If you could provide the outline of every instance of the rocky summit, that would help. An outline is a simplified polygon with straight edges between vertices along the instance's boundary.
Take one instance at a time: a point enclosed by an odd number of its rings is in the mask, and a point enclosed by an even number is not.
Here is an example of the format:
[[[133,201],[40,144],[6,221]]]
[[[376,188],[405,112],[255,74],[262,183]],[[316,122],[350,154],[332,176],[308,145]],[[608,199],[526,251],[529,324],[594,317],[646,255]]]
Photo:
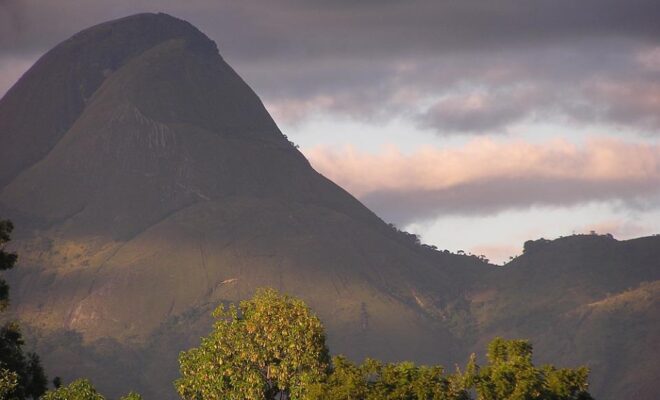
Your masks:
[[[44,358],[48,373],[68,379],[89,376],[102,391],[112,396],[128,389],[138,390],[148,398],[175,398],[171,382],[177,375],[177,356],[210,330],[212,308],[249,297],[259,287],[270,287],[303,298],[326,324],[330,350],[359,360],[365,356],[454,365],[496,335],[530,338],[545,359],[592,365],[596,397],[651,399],[658,394],[652,378],[660,372],[657,358],[640,353],[638,358],[619,358],[617,348],[651,348],[660,335],[658,312],[660,261],[660,236],[621,242],[605,236],[578,236],[555,241],[529,242],[525,254],[503,267],[492,266],[475,257],[437,251],[387,224],[345,191],[315,171],[300,152],[282,134],[255,93],[220,56],[216,44],[189,23],[165,14],[139,14],[88,28],[48,51],[0,100],[0,217],[12,219],[17,227],[13,248],[19,255],[19,265],[11,275],[13,314],[22,321],[30,341]],[[607,373],[616,368],[626,379],[609,379]],[[642,361],[648,374],[636,374],[634,365]]]

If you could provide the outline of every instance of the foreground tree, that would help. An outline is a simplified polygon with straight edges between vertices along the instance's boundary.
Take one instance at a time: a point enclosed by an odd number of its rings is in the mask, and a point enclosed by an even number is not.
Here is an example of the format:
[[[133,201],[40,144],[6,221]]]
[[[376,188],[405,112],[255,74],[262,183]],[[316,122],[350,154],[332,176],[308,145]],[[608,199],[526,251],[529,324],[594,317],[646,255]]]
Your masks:
[[[53,390],[47,392],[42,398],[42,400],[105,400],[105,397],[98,392],[88,379],[78,379],[66,386],[61,386]],[[120,400],[142,400],[141,396],[131,391],[129,394],[120,398]]]
[[[0,329],[0,392],[4,393],[1,398],[22,400],[30,398],[37,399],[46,391],[48,381],[41,365],[39,357],[34,353],[25,353],[23,349],[24,343],[20,329],[16,322],[7,322]],[[17,254],[6,251],[5,245],[10,241],[13,228],[12,222],[5,220],[0,220],[0,271],[5,271],[13,268],[17,260]],[[5,310],[9,304],[9,287],[4,279],[0,278],[0,312]]]
[[[337,356],[332,358],[332,371],[323,382],[319,382],[311,387],[308,393],[308,398],[314,400],[329,399],[327,400],[350,399],[366,399],[369,392],[368,378],[365,374],[365,369],[356,365],[343,356]]]
[[[85,379],[79,379],[66,386],[62,386],[54,390],[49,391],[43,396],[43,400],[105,400],[105,398],[100,394],[97,391],[89,381]]]
[[[228,308],[221,306],[214,312],[215,322],[213,332],[202,340],[201,346],[182,353],[179,357],[181,376],[174,384],[181,398],[190,400],[211,399],[243,400],[248,399],[304,399],[311,388],[326,377],[329,362],[323,326],[320,321],[302,301],[278,294],[273,289],[259,290],[251,300],[241,302],[238,308],[232,305]]]
[[[487,354],[488,364],[482,368],[477,367],[474,356],[470,361],[467,371],[477,392],[479,400],[593,400],[588,391],[588,369],[584,367],[573,369],[560,369],[547,365],[540,368],[535,367],[532,362],[533,347],[527,340],[507,340],[500,338],[496,338],[489,344]]]
[[[322,384],[316,386],[310,393],[309,400],[401,400],[469,400],[469,394],[463,382],[462,375],[458,373],[446,375],[443,368],[439,366],[417,366],[412,362],[392,363],[382,363],[376,360],[368,359],[360,366],[355,365],[344,357],[333,357],[332,372]]]

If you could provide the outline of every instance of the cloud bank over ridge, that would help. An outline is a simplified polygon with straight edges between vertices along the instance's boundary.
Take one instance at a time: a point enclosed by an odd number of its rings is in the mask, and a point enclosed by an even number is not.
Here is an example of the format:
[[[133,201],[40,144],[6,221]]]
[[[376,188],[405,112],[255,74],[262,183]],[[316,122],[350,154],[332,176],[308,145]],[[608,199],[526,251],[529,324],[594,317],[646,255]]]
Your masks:
[[[501,142],[483,138],[473,140],[458,148],[439,149],[431,147],[422,148],[411,154],[405,154],[394,147],[386,148],[376,154],[370,154],[348,147],[339,150],[321,147],[309,150],[306,154],[316,169],[348,190],[381,215],[386,215],[394,222],[402,225],[451,214],[474,215],[495,213],[509,209],[528,208],[535,205],[566,206],[595,201],[618,201],[659,206],[646,200],[657,196],[660,201],[660,145],[631,143],[618,139],[591,138],[582,145],[576,145],[561,139],[539,144],[531,144],[523,141]]]

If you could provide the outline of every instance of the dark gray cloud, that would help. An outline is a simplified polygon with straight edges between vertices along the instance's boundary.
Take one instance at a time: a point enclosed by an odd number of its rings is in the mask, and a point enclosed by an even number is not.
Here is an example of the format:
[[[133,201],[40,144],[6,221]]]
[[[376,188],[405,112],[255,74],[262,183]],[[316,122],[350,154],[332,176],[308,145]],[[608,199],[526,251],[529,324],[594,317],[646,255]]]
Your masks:
[[[612,203],[625,204],[625,209],[634,208],[657,209],[660,205],[660,189],[644,181],[597,182],[578,179],[511,179],[503,178],[485,180],[481,182],[471,182],[440,190],[420,191],[377,191],[360,198],[372,211],[398,226],[405,226],[411,223],[430,220],[439,216],[457,215],[482,216],[496,214],[505,210],[518,209],[528,209],[535,206],[558,207],[565,207],[600,201]]]
[[[419,115],[419,121],[422,126],[440,131],[457,132],[467,132],[487,134],[503,131],[509,125],[532,117],[535,111],[551,102],[553,96],[551,92],[547,94],[540,91],[538,87],[530,86],[515,87],[470,90],[466,93],[457,93],[437,101],[426,111]]]
[[[41,47],[93,23],[135,12],[148,11],[162,11],[176,14],[200,26],[222,43],[238,39],[237,45],[227,44],[242,57],[262,57],[283,52],[304,57],[328,54],[386,54],[488,48],[492,46],[531,46],[587,37],[624,36],[654,41],[660,33],[657,21],[660,7],[656,1],[644,0],[585,0],[577,2],[568,0],[546,0],[542,1],[510,0],[473,1],[393,0],[367,1],[283,0],[255,1],[211,0],[173,1],[121,0],[110,2],[92,2],[84,0],[58,0],[46,2],[35,0],[2,0],[2,19],[10,22],[3,29],[2,48]]]
[[[273,109],[280,111],[284,117],[301,118],[308,109],[375,119],[404,115],[441,134],[505,131],[509,125],[535,118],[564,118],[579,123],[614,123],[654,133],[660,131],[656,99],[660,65],[650,56],[645,64],[644,56],[660,46],[660,2],[639,0],[529,1],[523,0],[459,1],[395,0],[343,1],[299,0],[204,0],[180,1],[116,0],[108,3],[78,0],[0,0],[0,59],[32,59],[65,38],[92,24],[138,12],[163,11],[191,21],[218,43],[222,53]],[[480,107],[460,108],[462,99],[481,93],[489,94]],[[635,95],[639,86],[646,89],[646,100],[639,101]],[[523,96],[519,88],[529,88]]]

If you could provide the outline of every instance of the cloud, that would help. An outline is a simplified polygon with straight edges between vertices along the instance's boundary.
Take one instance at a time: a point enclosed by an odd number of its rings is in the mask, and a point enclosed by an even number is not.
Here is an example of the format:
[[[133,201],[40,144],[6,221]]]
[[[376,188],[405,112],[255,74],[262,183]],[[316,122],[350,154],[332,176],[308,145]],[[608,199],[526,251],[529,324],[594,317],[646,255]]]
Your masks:
[[[588,85],[586,91],[593,109],[591,113],[595,118],[622,126],[636,126],[648,130],[657,130],[660,126],[660,80],[652,81],[635,80],[626,82],[597,81]]]
[[[6,0],[0,1],[0,61],[40,53],[81,29],[99,22],[137,12],[166,11],[191,21],[219,43],[222,52],[264,99],[273,113],[287,123],[317,113],[333,113],[374,120],[407,116],[440,134],[503,132],[511,125],[537,117],[567,119],[575,123],[615,123],[657,133],[660,129],[655,102],[638,100],[638,89],[658,84],[659,77],[660,25],[656,23],[657,1],[632,1],[620,8],[617,1],[546,1],[536,2],[497,0],[479,4],[414,0],[407,2],[388,1],[344,2],[274,0],[269,2],[193,0],[185,3],[142,0],[118,0],[113,2]],[[3,82],[12,81],[12,75],[5,75]],[[471,106],[480,98],[479,107]]]
[[[482,86],[468,90],[452,90],[425,110],[414,117],[420,127],[434,130],[443,134],[461,133],[482,134],[505,133],[512,125],[520,123],[557,121],[574,124],[610,125],[620,129],[630,128],[648,135],[660,133],[660,77],[618,77],[608,76],[593,78],[587,77],[563,85],[552,81],[548,82],[538,78],[518,76],[518,83],[496,84],[482,83]]]
[[[523,0],[494,0],[482,3],[468,2],[440,2],[429,0],[394,1],[390,0],[365,1],[273,0],[266,2],[255,0],[193,0],[184,2],[136,0],[118,0],[111,2],[91,2],[83,0],[59,0],[53,3],[34,0],[4,0],[0,5],[0,14],[5,22],[0,48],[38,47],[51,42],[49,35],[66,36],[92,23],[117,16],[146,11],[162,11],[180,15],[201,26],[222,42],[242,53],[242,57],[261,57],[265,54],[283,53],[302,56],[332,53],[336,56],[354,53],[375,55],[382,54],[474,49],[486,49],[495,46],[531,46],[562,42],[575,38],[613,36],[656,39],[660,31],[655,17],[660,9],[654,0],[629,0],[623,8],[618,0],[585,0],[578,2],[567,0],[549,0],[530,2]],[[246,38],[237,34],[248,36],[257,42],[249,46]]]
[[[395,1],[389,0],[353,1],[287,0],[257,1],[205,0],[177,1],[117,0],[113,2],[13,0],[0,0],[0,61],[42,52],[83,28],[113,18],[144,11],[164,11],[191,21],[218,43],[222,53],[261,96],[276,116],[288,122],[303,119],[316,113],[338,114],[374,121],[405,117],[441,134],[503,132],[511,125],[540,116],[550,119],[568,119],[573,123],[612,123],[659,134],[660,124],[653,101],[637,101],[636,91],[658,81],[658,55],[660,28],[656,17],[660,12],[657,0],[629,0],[623,8],[618,0],[551,1],[495,0],[484,2],[442,2],[426,0]],[[619,84],[615,95],[599,96],[607,84]],[[0,82],[0,93],[9,84]]]
[[[534,111],[549,100],[550,94],[544,96],[537,88],[529,86],[500,89],[481,89],[466,93],[451,94],[434,103],[430,108],[417,117],[421,127],[434,129],[443,132],[469,132],[483,134],[487,134],[506,130],[507,126],[519,121],[530,118]]]
[[[449,214],[475,215],[496,213],[508,209],[523,209],[536,205],[565,206],[594,201],[635,201],[660,193],[660,145],[628,142],[611,138],[590,138],[582,145],[576,145],[561,139],[539,144],[517,141],[500,142],[485,138],[471,140],[462,147],[443,149],[424,147],[411,154],[405,154],[392,146],[377,154],[361,152],[350,146],[341,150],[319,147],[304,151],[315,168],[356,196],[385,219],[401,225]]]

